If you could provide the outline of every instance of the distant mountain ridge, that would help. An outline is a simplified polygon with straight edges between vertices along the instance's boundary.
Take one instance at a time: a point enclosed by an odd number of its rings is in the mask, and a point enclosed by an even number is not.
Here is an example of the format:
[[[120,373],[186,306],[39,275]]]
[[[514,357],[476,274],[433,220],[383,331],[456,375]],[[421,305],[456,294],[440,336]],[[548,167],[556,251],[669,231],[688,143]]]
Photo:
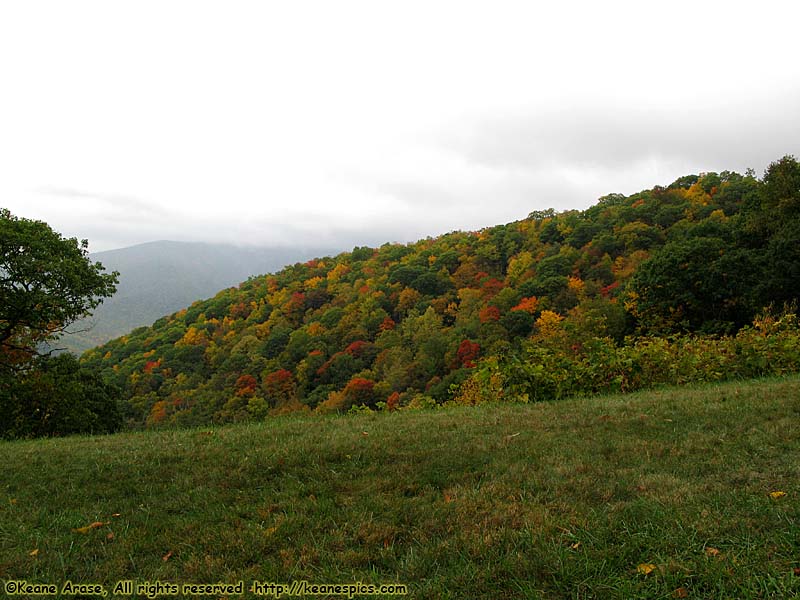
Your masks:
[[[159,318],[185,307],[198,299],[211,297],[222,289],[237,285],[252,276],[274,272],[290,264],[337,252],[331,248],[239,247],[231,245],[196,242],[156,241],[128,247],[90,254],[91,259],[102,263],[107,272],[120,271],[120,280],[116,294],[102,303],[90,318],[73,324],[56,346],[78,353],[125,334],[137,327],[150,325]]]

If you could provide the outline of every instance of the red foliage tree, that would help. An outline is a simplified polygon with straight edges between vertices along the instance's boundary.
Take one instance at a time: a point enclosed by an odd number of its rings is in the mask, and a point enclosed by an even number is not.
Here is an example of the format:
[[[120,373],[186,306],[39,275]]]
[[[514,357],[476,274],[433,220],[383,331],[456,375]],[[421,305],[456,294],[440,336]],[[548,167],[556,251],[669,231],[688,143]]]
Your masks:
[[[527,312],[531,314],[535,314],[538,309],[538,299],[534,296],[531,297],[523,298],[518,304],[511,309],[511,311],[520,311]]]
[[[485,323],[493,321],[498,321],[500,317],[500,312],[498,308],[494,306],[490,305],[485,307],[479,311],[479,318],[481,323]]]
[[[461,342],[457,351],[457,356],[460,366],[471,368],[476,366],[474,360],[477,358],[480,351],[480,345],[469,340],[466,339]]]
[[[396,410],[399,406],[400,398],[400,394],[395,391],[388,397],[386,402],[387,406],[387,410],[392,411]]]
[[[362,340],[358,340],[351,343],[345,348],[344,352],[349,354],[355,357],[359,357],[370,343]]]
[[[289,299],[286,304],[286,310],[287,314],[291,314],[302,313],[305,309],[306,301],[306,297],[304,293],[300,292],[294,292]]]
[[[504,286],[503,282],[495,278],[489,278],[482,281],[481,286],[484,292],[486,298],[490,298],[496,295]]]
[[[257,380],[252,375],[246,374],[238,378],[235,385],[235,395],[238,397],[249,397],[254,395],[257,385]]]
[[[296,389],[296,385],[293,373],[285,369],[280,369],[265,376],[263,386],[265,392],[270,402],[275,405],[284,404],[290,401],[295,397]]]
[[[376,401],[374,391],[375,382],[364,378],[354,377],[348,382],[343,391],[345,397],[350,405],[362,405],[360,404],[371,405]]]
[[[600,289],[600,292],[603,297],[609,297],[612,291],[619,287],[619,281],[614,281],[614,282]]]

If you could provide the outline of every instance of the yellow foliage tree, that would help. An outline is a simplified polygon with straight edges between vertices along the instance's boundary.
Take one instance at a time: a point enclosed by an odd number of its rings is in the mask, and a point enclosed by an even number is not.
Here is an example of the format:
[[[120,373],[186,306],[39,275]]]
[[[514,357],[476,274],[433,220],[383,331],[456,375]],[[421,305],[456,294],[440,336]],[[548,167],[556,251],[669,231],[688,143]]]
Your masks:
[[[555,337],[560,333],[562,329],[561,325],[564,318],[559,314],[549,310],[543,310],[540,316],[535,323],[540,337],[546,338]]]
[[[577,298],[582,299],[585,295],[585,282],[581,279],[577,277],[568,277],[568,288],[575,294]]]
[[[407,311],[414,307],[419,302],[421,295],[418,291],[412,288],[405,288],[400,292],[398,300],[398,308],[402,311]]]
[[[332,269],[328,272],[327,277],[328,281],[332,283],[338,282],[341,278],[343,276],[348,273],[350,269],[347,265],[343,264],[338,264]]]
[[[316,276],[318,277],[313,277],[309,279],[305,282],[305,288],[308,290],[317,288],[323,281],[322,277]]]
[[[528,251],[524,251],[509,260],[507,274],[506,278],[507,284],[514,286],[518,284],[529,270],[530,270],[534,263],[533,255]]]

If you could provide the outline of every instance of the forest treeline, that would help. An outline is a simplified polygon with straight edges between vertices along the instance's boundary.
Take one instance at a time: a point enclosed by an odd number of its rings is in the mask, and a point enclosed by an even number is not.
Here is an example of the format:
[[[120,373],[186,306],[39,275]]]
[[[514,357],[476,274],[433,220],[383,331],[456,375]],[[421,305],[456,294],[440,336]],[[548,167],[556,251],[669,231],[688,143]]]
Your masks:
[[[474,232],[454,232],[408,244],[386,244],[378,248],[359,247],[334,257],[316,259],[249,280],[84,354],[81,363],[123,391],[124,417],[130,426],[230,422],[299,410],[342,411],[361,406],[392,409],[497,395],[534,399],[613,389],[630,389],[661,381],[651,371],[663,361],[696,356],[692,367],[665,364],[663,382],[701,380],[796,370],[800,361],[800,336],[790,308],[800,294],[800,163],[789,155],[771,164],[762,177],[726,171],[685,176],[670,184],[631,195],[609,194],[585,211],[538,211],[519,221]],[[593,384],[567,386],[568,379]]]

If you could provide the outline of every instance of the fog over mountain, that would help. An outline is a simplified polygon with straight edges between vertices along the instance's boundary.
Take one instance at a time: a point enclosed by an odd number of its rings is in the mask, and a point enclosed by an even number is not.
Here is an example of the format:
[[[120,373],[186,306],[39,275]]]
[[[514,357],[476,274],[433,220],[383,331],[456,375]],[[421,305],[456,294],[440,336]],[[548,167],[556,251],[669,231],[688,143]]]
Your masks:
[[[120,273],[118,289],[114,296],[104,301],[94,312],[93,316],[70,326],[69,331],[56,346],[78,353],[124,334],[137,327],[151,324],[159,318],[186,307],[197,300],[210,297],[226,287],[235,286],[251,276],[273,272],[287,265],[319,256],[334,254],[338,251],[330,248],[273,248],[239,247],[231,245],[166,241],[158,241],[91,254],[92,260],[101,262],[108,272],[116,270]]]

